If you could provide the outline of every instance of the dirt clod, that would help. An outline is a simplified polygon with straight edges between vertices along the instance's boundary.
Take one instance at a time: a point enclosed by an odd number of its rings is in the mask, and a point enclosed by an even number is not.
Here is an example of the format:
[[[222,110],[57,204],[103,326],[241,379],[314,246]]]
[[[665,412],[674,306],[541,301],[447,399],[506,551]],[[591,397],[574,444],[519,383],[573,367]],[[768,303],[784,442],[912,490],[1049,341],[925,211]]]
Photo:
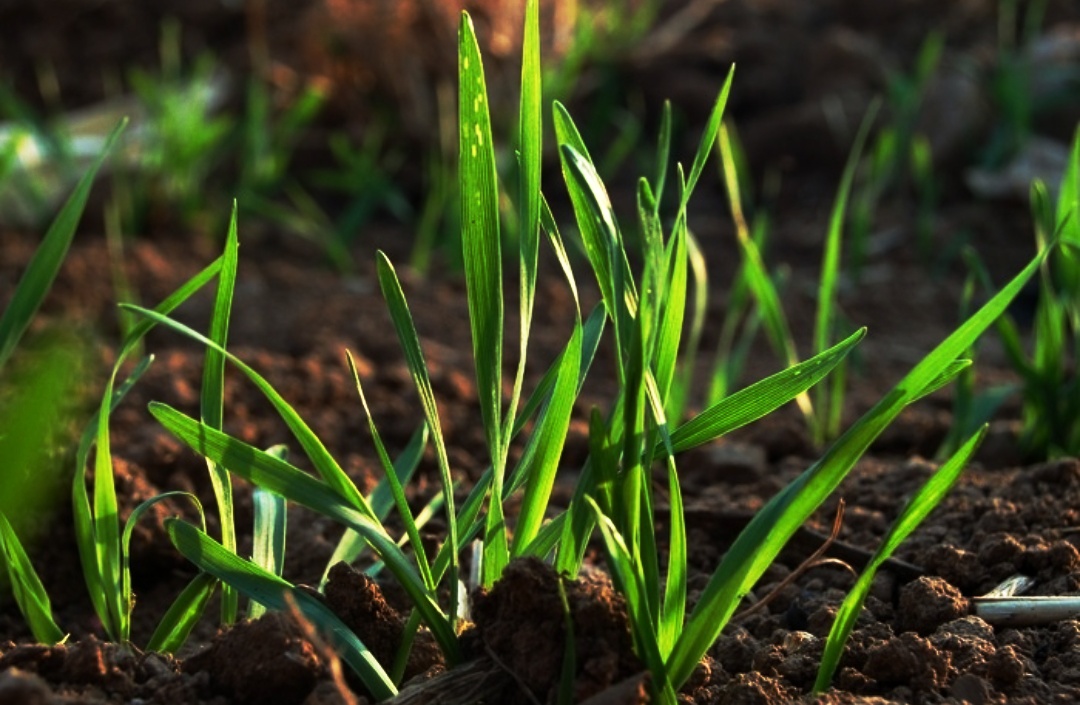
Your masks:
[[[286,617],[278,613],[270,613],[256,620],[241,622],[220,633],[208,647],[186,660],[184,670],[190,673],[206,670],[212,688],[238,703],[246,705],[299,705],[311,692],[323,670],[323,666],[313,646],[301,636],[299,628]]]
[[[914,631],[922,635],[930,634],[940,625],[948,621],[959,618],[967,614],[969,610],[968,602],[957,589],[944,580],[934,577],[922,577],[905,586],[901,590],[898,612],[898,624],[900,631]]]
[[[385,599],[377,583],[367,576],[343,563],[339,563],[331,568],[325,591],[327,604],[372,652],[381,665],[393,663],[401,643],[405,620]],[[429,632],[423,631],[415,637],[404,673],[404,681],[434,669],[441,669],[445,664],[438,646]]]
[[[551,567],[534,558],[512,562],[491,590],[474,596],[473,613],[476,624],[475,633],[469,641],[475,656],[494,656],[519,684],[543,702],[555,693],[562,673],[562,656],[566,647],[565,614],[559,595],[559,577]],[[575,702],[586,699],[641,671],[641,665],[633,652],[624,600],[615,591],[606,575],[590,570],[575,581],[564,581],[574,632],[574,645],[577,664],[574,684]],[[513,701],[522,696],[519,692],[507,694]]]

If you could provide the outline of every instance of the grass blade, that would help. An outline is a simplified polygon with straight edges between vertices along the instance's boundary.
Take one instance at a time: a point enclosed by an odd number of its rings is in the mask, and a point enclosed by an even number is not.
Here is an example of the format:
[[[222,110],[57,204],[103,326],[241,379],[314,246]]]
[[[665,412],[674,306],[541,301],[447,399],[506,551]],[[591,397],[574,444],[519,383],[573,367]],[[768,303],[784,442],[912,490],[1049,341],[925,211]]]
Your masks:
[[[909,501],[839,608],[827,639],[814,688],[815,693],[827,689],[842,655],[846,643],[854,626],[878,568],[889,559],[896,549],[942,500],[959,478],[962,472],[984,437],[988,427],[984,425],[947,461],[943,464]]]
[[[304,615],[325,634],[375,698],[381,700],[392,697],[398,692],[389,677],[371,653],[349,628],[328,608],[315,598],[297,589],[286,581],[240,558],[191,524],[172,517],[165,522],[165,527],[177,549],[196,566],[269,608],[281,611],[288,610],[287,595],[294,601]]]
[[[482,417],[493,462],[497,463],[500,452],[502,331],[503,311],[497,180],[487,95],[481,57],[471,21],[467,13],[463,13],[459,30],[459,176],[461,191],[462,244],[477,381]]]
[[[93,181],[127,123],[126,118],[118,124],[107,139],[102,153],[80,180],[75,189],[51,225],[24,272],[9,303],[0,317],[0,371],[4,367],[46,296],[66,256],[86,204]]]
[[[52,645],[64,640],[65,634],[56,624],[53,617],[50,600],[22,545],[5,515],[0,512],[0,556],[6,566],[11,588],[18,606],[37,642]]]
[[[211,317],[209,338],[222,350],[227,348],[228,330],[237,273],[238,259],[237,204],[234,200],[218,282],[214,306]],[[203,421],[209,426],[218,430],[223,429],[225,355],[214,347],[208,347],[205,353],[200,405]],[[231,552],[236,552],[236,534],[233,510],[231,479],[228,472],[208,461],[208,470],[215,499],[217,503],[222,545]],[[221,617],[222,624],[230,624],[236,620],[238,612],[238,596],[231,586],[225,585],[222,592]]]
[[[669,661],[672,682],[678,687],[685,683],[699,660],[716,639],[739,603],[797,529],[835,488],[870,444],[906,406],[920,396],[949,370],[958,356],[972,345],[975,339],[1003,313],[1011,301],[1039,267],[1045,257],[1045,252],[1039,254],[1011,281],[913,368],[885,397],[832,445],[821,459],[767,503],[738,537],[711,578],[679,639]]]
[[[383,294],[422,405],[428,426],[431,431],[442,482],[442,489],[448,521],[447,547],[450,573],[451,614],[457,616],[457,587],[459,576],[459,545],[457,523],[453,518],[457,516],[453,494],[453,481],[444,439],[429,375],[413,320],[395,271],[387,256],[380,252],[377,256],[378,277]]]
[[[371,519],[375,519],[375,515],[367,501],[352,481],[328,451],[322,442],[277,391],[263,377],[237,357],[198,332],[160,313],[129,304],[121,304],[121,308],[132,311],[195,340],[208,347],[215,348],[248,377],[272,405],[298,441],[318,473],[338,494]]]
[[[486,87],[481,56],[469,15],[463,11],[459,31],[459,173],[463,255],[478,397],[493,471],[485,532],[481,583],[488,589],[501,574],[509,556],[504,518],[502,512],[506,451],[502,428],[502,352],[504,317],[497,178]],[[521,255],[522,259],[522,335],[527,337],[532,294],[535,282],[536,235],[534,222],[522,223]],[[532,287],[526,279],[531,270]],[[523,183],[532,177],[523,173]],[[532,148],[531,144],[521,144],[523,149]],[[523,123],[530,118],[523,114]]]
[[[864,337],[866,329],[860,329],[830,349],[805,361],[762,380],[726,397],[677,428],[671,435],[674,451],[679,453],[707,442],[772,412],[808,389],[825,377]],[[654,457],[662,457],[663,448],[657,447]]]
[[[172,491],[155,496],[139,504],[132,512],[125,524],[121,541],[122,572],[121,595],[124,619],[121,623],[121,643],[128,643],[130,639],[131,613],[134,607],[134,596],[131,588],[130,565],[130,541],[132,533],[138,521],[147,511],[160,502],[175,498],[181,498],[190,499],[196,507],[205,531],[205,518],[202,506],[197,497],[192,493],[181,491]]]
[[[409,540],[412,545],[421,577],[428,589],[433,592],[437,585],[432,576],[416,522],[408,505],[403,486],[397,476],[397,472],[389,457],[373,419],[352,355],[348,353],[348,361],[362,404],[377,453],[382,464],[385,475],[394,503],[405,526]]]
[[[539,425],[534,434],[537,443],[531,466],[522,470],[528,477],[512,545],[512,556],[520,555],[536,535],[544,518],[569,426],[571,413],[576,396],[579,368],[581,360],[583,330],[579,322],[575,327],[570,341],[562,354],[557,379]]]
[[[213,429],[163,404],[151,402],[150,411],[167,430],[198,453],[224,465],[234,474],[337,521],[361,534],[379,555],[421,612],[427,624],[450,662],[457,662],[460,657],[457,639],[449,619],[440,609],[407,558],[380,524],[343,497],[328,483],[311,476],[283,460]]]
[[[182,591],[163,616],[146,646],[146,651],[165,653],[175,653],[185,644],[191,632],[201,617],[219,582],[215,576],[201,571]]]
[[[704,168],[705,163],[715,143],[718,133],[721,129],[723,117],[734,76],[736,66],[732,65],[722,88],[715,102],[701,139],[684,189],[680,201],[680,212],[684,211],[691,195]]]

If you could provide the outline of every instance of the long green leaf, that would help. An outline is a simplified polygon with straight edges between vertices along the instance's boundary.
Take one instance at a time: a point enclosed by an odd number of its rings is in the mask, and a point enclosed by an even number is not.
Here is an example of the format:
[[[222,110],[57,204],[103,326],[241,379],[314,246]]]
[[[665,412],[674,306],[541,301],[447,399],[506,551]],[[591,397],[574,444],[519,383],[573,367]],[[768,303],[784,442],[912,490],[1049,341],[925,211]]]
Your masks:
[[[203,421],[209,426],[218,430],[223,429],[225,356],[219,349],[226,349],[238,264],[237,204],[234,200],[222,261],[214,306],[211,317],[209,337],[218,347],[208,347],[205,352],[200,404]],[[228,550],[236,552],[236,532],[234,518],[231,479],[228,472],[208,461],[208,470],[218,510],[222,545]],[[225,585],[222,592],[221,617],[222,624],[231,624],[236,620],[238,613],[238,596],[231,586]]]
[[[414,323],[394,268],[385,254],[377,253],[377,269],[381,289],[413,379],[432,437],[441,478],[446,513],[449,518],[447,546],[450,573],[451,615],[457,616],[457,587],[459,576],[459,546],[457,522],[452,519],[457,515],[453,493],[453,481],[444,439],[428,371]]]
[[[726,397],[677,428],[671,435],[675,452],[679,453],[707,442],[766,415],[804,392],[825,377],[865,336],[865,329],[861,329],[828,350],[807,360],[764,379]],[[654,457],[661,457],[664,449],[657,447]]]
[[[235,474],[253,483],[322,514],[360,533],[379,555],[421,612],[426,622],[449,661],[456,662],[461,658],[456,636],[447,617],[438,606],[407,558],[380,524],[343,497],[329,484],[307,474],[283,460],[213,429],[163,404],[154,402],[150,406],[150,411],[167,430],[200,454],[222,464]]]
[[[201,571],[181,592],[160,620],[146,647],[147,651],[166,653],[175,653],[183,646],[205,610],[219,582],[216,576]]]
[[[582,329],[579,323],[575,328],[569,344],[563,352],[557,380],[539,426],[534,432],[538,445],[531,467],[526,470],[528,477],[512,545],[512,555],[519,555],[536,535],[546,511],[563,447],[567,436],[572,408],[576,395],[578,376],[582,347]]]
[[[432,577],[428,561],[421,542],[418,528],[406,498],[404,489],[397,476],[397,471],[389,457],[373,419],[352,354],[348,354],[348,361],[363,408],[368,421],[369,429],[396,507],[405,526],[409,540],[412,544],[421,576],[428,590],[433,592],[436,588],[436,582]]]
[[[121,304],[121,308],[135,312],[218,351],[247,376],[250,381],[258,388],[272,405],[298,441],[320,476],[342,497],[348,500],[358,509],[370,518],[375,519],[375,515],[370,506],[353,482],[306,423],[268,381],[240,359],[197,331],[160,313],[129,304]]]
[[[1037,256],[1011,281],[913,368],[887,395],[832,445],[821,459],[767,503],[738,537],[711,578],[692,613],[669,660],[671,679],[677,688],[687,681],[698,661],[715,641],[743,597],[772,562],[788,540],[842,480],[873,441],[907,405],[918,398],[950,369],[955,369],[954,362],[1005,310],[1014,297],[1037,270],[1045,257],[1045,251]]]
[[[501,375],[503,315],[502,282],[497,180],[487,95],[482,62],[471,20],[466,12],[462,14],[459,32],[459,170],[463,253],[478,390],[483,421],[493,462],[499,463],[501,411]]]
[[[127,123],[125,118],[115,127],[105,143],[102,153],[80,180],[75,189],[51,225],[23,274],[8,305],[0,317],[0,371],[5,366],[46,296],[66,256],[85,207],[94,179]]]
[[[134,597],[131,587],[130,564],[130,542],[133,531],[140,518],[154,506],[163,501],[180,498],[188,499],[192,501],[197,510],[205,531],[205,518],[202,506],[195,494],[183,491],[171,491],[156,496],[142,502],[133,510],[125,524],[121,541],[122,574],[121,589],[121,596],[124,618],[120,625],[121,643],[127,643],[130,639],[131,615],[134,605]]]
[[[482,60],[470,17],[463,11],[459,31],[459,172],[463,253],[478,396],[493,472],[482,563],[482,584],[488,589],[500,575],[508,559],[505,519],[502,514],[503,488],[507,449],[502,437],[502,355],[504,316],[497,179],[489,110]],[[535,278],[536,234],[523,232],[533,224],[524,222],[522,237],[522,307],[531,305],[531,289],[525,279],[530,265]],[[523,309],[522,334],[526,336],[531,312]],[[528,256],[525,247],[533,248]],[[531,255],[531,263],[524,262]]]
[[[37,641],[44,644],[54,644],[62,641],[66,635],[55,623],[49,598],[22,545],[5,515],[0,512],[0,557],[5,565],[15,599],[18,606]]]
[[[330,609],[313,597],[297,589],[288,582],[260,568],[252,562],[243,560],[191,524],[172,517],[164,523],[173,543],[182,554],[201,569],[272,609],[283,611],[288,610],[290,598],[310,621],[325,634],[375,698],[380,700],[393,697],[398,691],[385,671],[362,642]]]
[[[923,521],[955,484],[984,437],[988,427],[984,426],[967,440],[955,454],[941,466],[909,501],[839,608],[826,642],[814,688],[816,693],[827,689],[842,655],[845,645],[858,617],[877,571],[892,555],[899,546]]]

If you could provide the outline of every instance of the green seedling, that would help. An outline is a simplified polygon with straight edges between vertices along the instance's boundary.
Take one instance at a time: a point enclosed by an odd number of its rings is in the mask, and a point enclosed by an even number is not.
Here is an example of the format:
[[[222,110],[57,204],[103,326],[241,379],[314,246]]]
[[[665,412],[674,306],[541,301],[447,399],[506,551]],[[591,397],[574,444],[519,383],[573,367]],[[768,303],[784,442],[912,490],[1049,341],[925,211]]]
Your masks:
[[[463,13],[459,36],[459,177],[463,253],[478,395],[490,466],[464,498],[455,496],[454,477],[420,340],[397,273],[386,255],[377,256],[377,277],[423,408],[423,428],[395,464],[389,458],[355,370],[351,365],[385,479],[380,491],[365,498],[312,429],[261,375],[227,349],[228,319],[236,273],[237,240],[235,212],[223,256],[152,311],[126,303],[122,308],[141,317],[123,346],[99,409],[80,445],[73,494],[80,554],[95,608],[112,637],[129,638],[131,598],[125,539],[144,508],[139,508],[121,536],[109,448],[108,415],[149,363],[148,359],[117,386],[120,366],[149,329],[160,324],[206,346],[207,356],[199,420],[155,401],[150,412],[172,434],[207,459],[223,528],[231,524],[230,476],[241,477],[263,494],[256,560],[238,557],[227,527],[219,541],[180,517],[165,521],[173,545],[201,570],[165,616],[152,644],[178,649],[218,581],[269,609],[284,610],[291,601],[329,638],[376,699],[394,696],[415,629],[428,628],[452,667],[463,657],[457,629],[465,609],[459,559],[463,545],[480,540],[479,583],[490,587],[513,557],[540,556],[570,576],[578,574],[594,529],[599,529],[614,583],[626,596],[635,648],[650,672],[654,700],[669,705],[755,583],[795,532],[833,491],[873,441],[905,407],[953,380],[968,365],[958,358],[1002,312],[1047,256],[1047,249],[923,360],[884,398],[826,450],[822,458],[769,502],[734,543],[687,615],[687,537],[676,456],[797,400],[833,372],[866,334],[861,329],[827,348],[836,331],[825,324],[814,355],[739,391],[724,395],[695,416],[669,418],[668,409],[685,409],[676,384],[694,250],[687,223],[687,205],[718,139],[734,73],[721,89],[689,169],[667,174],[670,128],[662,128],[656,179],[637,182],[639,249],[632,258],[603,182],[569,111],[556,102],[554,117],[561,167],[586,256],[603,301],[587,318],[577,308],[567,344],[530,394],[525,394],[525,363],[535,298],[540,234],[544,233],[577,302],[577,287],[560,232],[540,191],[541,118],[538,1],[527,2],[518,143],[519,364],[509,385],[503,374],[504,303],[500,195],[484,73],[471,21]],[[406,628],[405,645],[387,669],[323,604],[280,577],[285,502],[306,506],[349,529],[340,554],[351,557],[365,543],[409,596],[414,608]],[[591,411],[589,436],[590,452],[569,505],[557,512],[549,502],[573,408],[604,331],[611,329],[619,391],[607,412]],[[315,474],[305,472],[278,453],[263,451],[223,432],[222,378],[228,363],[264,395],[287,426]],[[431,558],[419,543],[423,515],[414,515],[406,500],[407,481],[428,439],[434,447],[448,536]],[[977,437],[965,444],[902,520],[882,551],[886,552],[930,507],[974,449]],[[170,319],[173,309],[216,276],[219,284],[209,335]],[[23,570],[27,612],[47,612],[47,602]],[[659,206],[665,189],[673,189],[677,207],[668,233]],[[96,443],[93,503],[87,488],[86,464]],[[393,537],[383,522],[394,509],[405,530]],[[10,564],[23,562],[6,533],[3,545]],[[656,514],[667,504],[667,536],[658,536]],[[225,597],[225,621],[236,615],[236,597]],[[510,517],[508,501],[519,492],[521,511]],[[662,492],[654,487],[654,464],[667,483]],[[511,464],[509,447],[520,442],[520,459]],[[772,284],[747,280],[748,293]],[[1060,277],[1074,282],[1065,263]],[[567,700],[567,675],[559,699]]]
[[[1032,348],[1029,354],[1025,349],[1016,323],[1010,318],[1004,319],[998,327],[1010,362],[1022,377],[1023,427],[1021,443],[1026,453],[1033,457],[1056,457],[1080,453],[1080,385],[1074,369],[1080,345],[1080,198],[1080,128],[1078,130],[1070,152],[1070,158],[1055,209],[1045,185],[1037,181],[1032,186],[1032,204],[1038,248],[1044,253],[1059,243],[1040,274],[1039,298],[1035,311]]]
[[[190,221],[204,214],[204,185],[217,163],[229,134],[234,126],[231,118],[215,114],[224,87],[211,58],[207,55],[197,61],[189,75],[185,75],[180,58],[180,28],[176,22],[164,24],[161,45],[162,73],[157,76],[137,69],[131,73],[130,82],[147,115],[135,160],[144,177],[130,182],[136,193],[135,202],[143,207],[157,198],[164,198],[167,203],[176,205],[184,218]]]
[[[0,512],[0,555],[6,568],[7,577],[18,606],[35,639],[42,644],[55,644],[66,638],[62,629],[55,623],[49,598],[27,554],[10,523],[4,514]]]
[[[877,570],[889,559],[896,549],[921,523],[945,496],[959,478],[965,466],[977,449],[988,428],[984,426],[959,447],[954,455],[945,462],[910,500],[859,577],[839,609],[827,639],[814,688],[814,692],[820,692],[828,688],[843,653],[844,647],[854,627],[864,602],[869,593]]]
[[[752,233],[743,209],[742,187],[744,170],[740,170],[740,153],[728,129],[721,126],[718,142],[721,163],[742,260],[732,291],[732,305],[722,330],[717,362],[708,401],[718,399],[729,387],[759,323],[764,326],[771,345],[781,359],[789,366],[797,363],[799,358],[787,318],[782,306],[777,282],[766,267],[760,246],[764,241],[767,222],[759,216]],[[818,304],[814,330],[814,354],[821,353],[838,337],[838,303],[843,225],[854,177],[867,136],[877,110],[875,103],[869,110],[857,134],[836,195],[827,231],[817,295]],[[813,441],[819,446],[838,436],[844,398],[845,366],[841,366],[832,377],[829,385],[817,387],[813,398],[808,394],[799,395],[797,403],[808,424]],[[741,319],[747,319],[741,340],[737,342],[736,333]],[[757,303],[754,312],[749,311],[749,296]],[[700,324],[694,322],[692,332]]]
[[[242,202],[262,196],[271,195],[279,189],[286,176],[294,150],[302,133],[309,128],[323,106],[326,97],[321,89],[310,85],[279,115],[275,111],[269,86],[263,81],[252,79],[248,85],[246,106],[240,125],[240,137],[242,142],[240,172],[237,188]]]
[[[104,150],[80,181],[50,227],[23,274],[0,318],[0,373],[14,353],[51,287],[69,249],[88,197],[93,181],[124,127],[122,121],[112,132]],[[48,428],[19,428],[23,420],[35,420],[48,417],[47,409],[35,409],[26,405],[49,401],[52,389],[58,390],[57,383],[63,384],[64,368],[71,364],[73,351],[55,346],[47,355],[45,370],[27,382],[30,395],[14,401],[11,410],[21,412],[15,417],[7,418],[0,432],[0,443],[4,448],[9,467],[2,483],[5,489],[4,512],[20,512],[27,507],[38,507],[38,501],[30,493],[30,486],[11,473],[20,468],[38,466],[32,456],[40,455],[44,440],[39,431],[49,434]],[[15,597],[36,638],[45,643],[55,643],[63,638],[63,633],[53,620],[50,602],[8,517],[0,512],[0,546]],[[42,479],[38,476],[36,484],[40,487]]]
[[[939,66],[945,43],[945,36],[939,32],[931,32],[921,46],[911,73],[900,73],[890,78],[887,93],[888,122],[879,129],[870,147],[864,176],[854,194],[850,222],[850,243],[849,270],[857,281],[866,263],[871,232],[879,203],[890,193],[899,193],[910,183],[915,189],[919,212],[916,228],[920,253],[928,260],[933,253],[930,231],[934,190],[932,175],[932,155],[928,139],[918,132],[919,115],[927,89]]]

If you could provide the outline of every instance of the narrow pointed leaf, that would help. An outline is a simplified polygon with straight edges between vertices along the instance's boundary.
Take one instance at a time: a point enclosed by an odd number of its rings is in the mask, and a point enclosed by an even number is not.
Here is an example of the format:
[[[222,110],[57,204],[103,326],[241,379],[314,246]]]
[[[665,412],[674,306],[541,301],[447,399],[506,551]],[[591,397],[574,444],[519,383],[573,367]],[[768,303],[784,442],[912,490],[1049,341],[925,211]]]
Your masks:
[[[184,645],[205,610],[219,582],[215,576],[201,571],[184,589],[164,614],[146,646],[146,651],[165,653],[175,653]]]
[[[696,664],[718,637],[742,598],[772,562],[791,536],[838,485],[873,441],[907,405],[916,399],[1004,312],[1011,301],[1041,265],[1046,255],[1045,251],[1037,256],[993,297],[926,356],[876,405],[832,445],[821,459],[767,503],[738,537],[711,578],[686,624],[668,663],[672,681],[678,688],[689,678]]]
[[[457,662],[459,655],[457,640],[448,619],[438,606],[407,558],[379,523],[361,511],[329,485],[268,453],[206,426],[163,404],[154,402],[150,406],[150,411],[167,430],[198,453],[224,465],[233,473],[253,483],[322,514],[360,533],[379,555],[423,615],[427,624],[449,660]]]
[[[828,688],[849,636],[854,627],[877,571],[892,555],[899,546],[923,521],[940,502],[954,485],[985,436],[988,427],[984,426],[968,439],[954,455],[940,467],[909,501],[839,608],[826,642],[814,688],[818,692]]]
[[[226,359],[224,354],[218,351],[227,348],[228,333],[238,265],[237,205],[234,200],[210,324],[209,337],[218,347],[206,347],[200,405],[203,422],[220,431],[223,426],[224,404],[224,382]],[[228,472],[208,461],[208,470],[217,507],[221,533],[221,543],[228,550],[236,552],[236,532],[233,514],[233,505],[231,479]],[[225,585],[222,592],[221,623],[229,624],[235,621],[238,615],[238,596],[231,586]]]
[[[394,696],[398,691],[383,668],[360,640],[332,611],[318,600],[296,588],[286,581],[237,556],[192,525],[174,518],[166,520],[165,527],[173,543],[182,554],[201,569],[272,609],[283,611],[288,610],[290,598],[300,610],[334,645],[344,661],[349,664],[371,693],[380,701]]]
[[[36,640],[43,644],[55,644],[65,639],[65,634],[55,623],[49,598],[22,545],[6,517],[0,513],[0,556],[5,566],[16,602]]]
[[[75,189],[49,228],[26,268],[7,306],[0,317],[0,371],[4,367],[46,296],[66,256],[85,207],[94,179],[127,123],[125,118],[113,130],[107,139],[101,154],[80,180]]]

